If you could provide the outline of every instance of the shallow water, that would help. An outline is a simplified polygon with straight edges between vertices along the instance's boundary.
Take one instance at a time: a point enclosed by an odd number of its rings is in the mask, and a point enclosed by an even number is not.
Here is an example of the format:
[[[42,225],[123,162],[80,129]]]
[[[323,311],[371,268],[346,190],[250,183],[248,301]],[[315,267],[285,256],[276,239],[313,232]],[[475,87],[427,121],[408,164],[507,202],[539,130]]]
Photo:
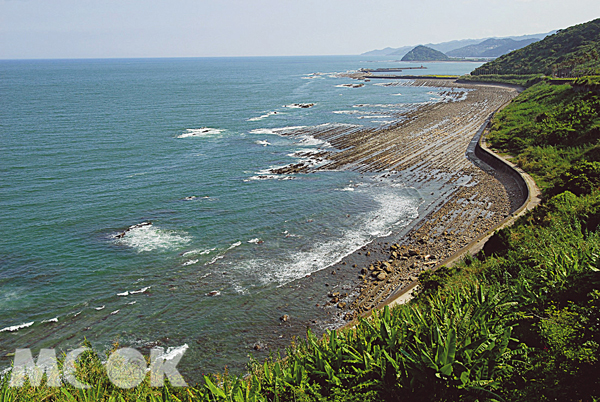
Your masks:
[[[171,347],[189,345],[181,364],[183,374],[195,378],[201,372],[219,371],[225,366],[242,367],[254,344],[266,330],[278,334],[279,317],[283,312],[302,322],[320,318],[311,298],[323,291],[297,280],[328,266],[377,237],[385,235],[414,219],[423,196],[415,189],[352,171],[321,172],[305,175],[272,175],[268,169],[302,161],[306,154],[329,149],[328,144],[308,136],[290,137],[282,135],[291,127],[329,125],[377,126],[392,123],[399,113],[421,103],[441,100],[435,89],[367,83],[359,89],[339,86],[356,82],[333,74],[364,67],[394,67],[399,63],[386,62],[370,63],[363,57],[302,57],[284,58],[37,61],[0,61],[0,323],[0,345],[3,356],[17,348],[57,347],[65,351],[77,347],[85,337],[100,351],[115,341],[140,348],[161,345]],[[409,74],[463,74],[478,66],[471,63],[438,63]]]

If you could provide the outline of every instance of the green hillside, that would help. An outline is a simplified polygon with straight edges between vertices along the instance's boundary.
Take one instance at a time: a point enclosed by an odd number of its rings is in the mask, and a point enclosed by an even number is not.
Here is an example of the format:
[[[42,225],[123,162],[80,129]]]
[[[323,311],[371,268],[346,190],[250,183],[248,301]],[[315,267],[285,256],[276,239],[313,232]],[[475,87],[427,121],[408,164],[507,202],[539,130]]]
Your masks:
[[[539,40],[540,39],[526,39],[518,41],[508,38],[499,39],[493,38],[480,42],[482,43],[467,46],[447,52],[447,55],[453,57],[498,57],[517,49],[520,49]]]
[[[406,54],[401,60],[404,61],[441,61],[450,60],[450,58],[443,53],[434,49],[425,46],[419,45]]]
[[[28,381],[21,387],[9,386],[10,374],[0,373],[0,401],[108,401],[205,401],[248,402],[299,401],[305,402],[456,401],[600,401],[600,93],[600,77],[585,77],[574,80],[538,80],[493,117],[487,139],[495,151],[512,155],[512,161],[532,175],[544,194],[540,205],[517,219],[513,225],[497,231],[476,256],[468,255],[455,266],[420,273],[418,291],[409,303],[377,311],[368,319],[359,319],[353,327],[329,332],[320,340],[308,330],[307,336],[291,343],[283,358],[275,354],[264,362],[250,361],[247,372],[238,377],[227,373],[206,375],[203,382],[186,388],[153,386],[148,374],[136,388],[122,389],[113,385],[102,362],[107,359],[89,350],[82,354],[75,365],[78,380],[93,385],[88,389],[78,389],[66,383],[60,387],[49,387],[39,374],[40,386]],[[561,53],[546,68],[560,67],[597,44],[591,40],[572,41],[598,26],[598,20],[553,34],[554,53]],[[517,65],[533,65],[532,49],[551,49],[548,43],[539,48],[530,44],[521,61],[511,56],[512,72]],[[593,58],[570,69],[580,72],[583,65],[594,67]],[[139,375],[132,367],[125,375]],[[564,50],[568,41],[571,51]]]
[[[573,77],[600,74],[600,18],[586,23],[560,30],[556,34],[551,35],[540,41],[505,55],[474,70],[471,75],[478,75],[531,74],[542,74],[563,77]]]

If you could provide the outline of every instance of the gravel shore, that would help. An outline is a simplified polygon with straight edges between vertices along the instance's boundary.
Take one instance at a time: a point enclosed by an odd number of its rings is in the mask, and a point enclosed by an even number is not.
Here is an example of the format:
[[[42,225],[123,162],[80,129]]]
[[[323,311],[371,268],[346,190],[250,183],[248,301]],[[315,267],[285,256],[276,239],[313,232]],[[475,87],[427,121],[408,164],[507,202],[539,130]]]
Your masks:
[[[413,283],[420,272],[433,268],[485,232],[496,226],[518,207],[518,201],[521,197],[511,178],[478,161],[479,168],[465,155],[468,145],[491,114],[514,98],[519,92],[514,88],[497,85],[459,84],[452,80],[411,79],[389,83],[396,86],[411,85],[437,88],[447,101],[423,105],[399,116],[398,122],[385,128],[367,129],[324,128],[309,135],[330,142],[338,151],[324,152],[316,156],[325,163],[315,164],[298,164],[277,170],[278,174],[347,169],[380,173],[382,179],[395,181],[416,189],[425,198],[419,209],[419,217],[408,226],[386,238],[374,241],[330,268],[312,275],[311,281],[325,283],[327,296],[319,306],[329,310],[329,314],[340,323],[365,314],[385,301],[388,297]],[[287,135],[300,135],[307,134],[300,130]]]

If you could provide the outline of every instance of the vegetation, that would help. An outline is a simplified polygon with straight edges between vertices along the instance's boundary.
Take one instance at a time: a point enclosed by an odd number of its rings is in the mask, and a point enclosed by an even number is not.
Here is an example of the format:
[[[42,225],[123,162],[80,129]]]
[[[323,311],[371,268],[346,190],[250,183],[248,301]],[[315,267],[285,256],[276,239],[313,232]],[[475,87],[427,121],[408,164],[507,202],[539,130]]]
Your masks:
[[[523,48],[502,56],[491,62],[487,63],[473,71],[471,75],[508,74],[541,74],[559,76],[575,77],[600,74],[600,18],[592,21],[565,29]]]
[[[425,46],[419,45],[407,53],[401,60],[404,61],[442,61],[451,60],[448,56],[441,52],[431,48]]]
[[[26,384],[20,388],[8,387],[9,374],[1,380],[0,401],[357,401],[592,401],[600,398],[600,98],[594,90],[598,77],[584,77],[570,84],[554,85],[544,80],[531,86],[494,117],[489,140],[498,151],[510,154],[521,167],[532,174],[543,191],[544,201],[539,207],[519,218],[513,226],[498,231],[476,257],[468,256],[459,264],[420,274],[421,290],[410,303],[375,313],[370,319],[359,321],[354,328],[331,332],[319,340],[309,331],[307,337],[290,346],[285,358],[275,357],[263,363],[251,362],[246,376],[238,377],[227,374],[206,376],[203,383],[193,387],[177,388],[170,385],[153,389],[147,378],[140,386],[127,390],[119,389],[110,383],[100,359],[93,352],[85,352],[77,363],[78,379],[94,386],[82,391],[67,385],[56,388]]]
[[[492,38],[485,40],[480,43],[463,47],[449,51],[447,55],[451,57],[497,57],[505,54],[511,51],[522,48],[539,40],[536,38],[524,39],[519,41],[509,38]]]
[[[600,97],[592,91],[575,91],[571,85],[552,85],[545,82],[541,82],[526,90],[507,107],[498,113],[492,122],[492,134],[489,139],[492,147],[515,155],[515,162],[524,169],[532,174],[546,195],[550,196],[566,190],[579,194],[588,193],[600,183],[596,170],[600,167]]]
[[[498,83],[522,86],[523,87],[527,87],[541,80],[542,75],[538,74],[523,75],[509,74],[502,75],[498,74],[489,74],[487,75],[476,75],[478,76],[470,75],[462,76],[461,80],[465,81],[480,82]]]
[[[377,312],[369,319],[359,321],[355,328],[331,332],[319,340],[309,331],[307,337],[290,346],[284,358],[276,357],[263,363],[252,361],[244,378],[227,374],[206,376],[202,384],[186,388],[152,388],[147,380],[132,390],[122,390],[110,384],[99,358],[89,352],[78,362],[79,378],[95,387],[81,391],[68,385],[58,388],[26,385],[22,388],[9,388],[5,378],[0,389],[0,401],[164,401],[456,401],[532,401],[557,400],[566,401],[597,400],[600,396],[600,248],[600,131],[600,100],[594,92],[576,90],[570,85],[556,85],[540,82],[522,93],[493,119],[490,141],[499,151],[512,154],[517,163],[533,174],[547,197],[542,205],[519,219],[513,226],[497,232],[476,258],[470,256],[457,265],[422,274],[420,291],[409,304]]]

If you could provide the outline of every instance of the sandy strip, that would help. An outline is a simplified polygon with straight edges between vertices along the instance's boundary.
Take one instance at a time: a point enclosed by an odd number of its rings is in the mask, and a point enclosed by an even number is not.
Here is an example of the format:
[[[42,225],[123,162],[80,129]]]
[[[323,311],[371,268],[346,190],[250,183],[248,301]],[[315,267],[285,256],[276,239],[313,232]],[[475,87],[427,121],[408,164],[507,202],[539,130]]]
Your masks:
[[[436,266],[500,224],[520,206],[522,195],[509,175],[482,164],[483,169],[476,166],[465,155],[468,145],[492,113],[512,100],[519,93],[515,88],[493,85],[464,84],[449,80],[407,80],[400,84],[439,88],[450,101],[425,105],[403,114],[393,126],[379,129],[369,129],[362,127],[325,127],[316,132],[292,131],[289,135],[311,135],[329,143],[339,151],[319,156],[328,162],[314,166],[296,166],[287,173],[348,169],[369,172],[381,172],[383,177],[390,177],[418,190],[426,198],[419,211],[419,218],[402,231],[384,239],[377,240],[334,267],[338,280],[343,272],[353,277],[354,291],[345,295],[331,295],[326,307],[337,307],[334,314],[347,320],[363,315],[386,301],[390,295],[402,294],[402,288],[413,288],[418,273]]]

